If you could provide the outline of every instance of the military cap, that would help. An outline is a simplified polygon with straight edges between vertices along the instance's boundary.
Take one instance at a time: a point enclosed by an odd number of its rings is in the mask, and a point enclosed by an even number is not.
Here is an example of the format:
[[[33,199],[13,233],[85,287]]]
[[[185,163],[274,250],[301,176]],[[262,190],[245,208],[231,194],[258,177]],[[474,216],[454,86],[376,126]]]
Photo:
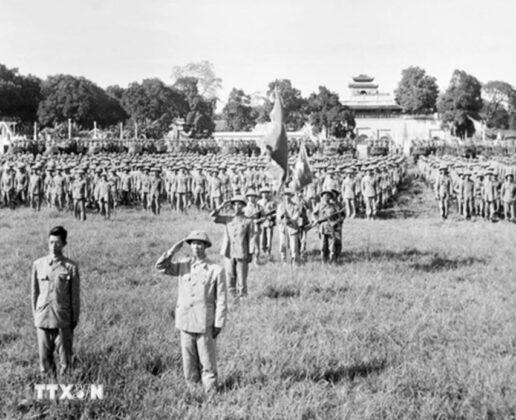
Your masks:
[[[244,206],[248,205],[247,204],[247,202],[244,196],[242,195],[236,195],[230,199],[229,202],[232,203],[239,202],[245,205]]]
[[[246,193],[245,196],[247,197],[254,196],[258,196],[257,192],[253,189],[249,189]]]
[[[193,241],[200,241],[205,243],[207,248],[211,247],[212,243],[206,232],[198,230],[193,230],[183,241],[189,244]]]

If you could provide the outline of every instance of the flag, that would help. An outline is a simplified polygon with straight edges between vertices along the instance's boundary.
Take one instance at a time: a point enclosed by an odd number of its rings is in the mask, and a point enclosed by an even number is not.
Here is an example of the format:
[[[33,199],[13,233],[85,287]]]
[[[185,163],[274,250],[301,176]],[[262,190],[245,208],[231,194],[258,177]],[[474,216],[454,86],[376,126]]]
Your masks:
[[[276,88],[273,108],[270,114],[271,122],[269,130],[262,140],[262,147],[271,158],[281,169],[281,183],[283,183],[286,179],[288,171],[288,144],[286,132],[284,125],[284,120],[283,109],[280,96],[277,88]]]
[[[306,150],[304,143],[301,144],[297,160],[292,174],[293,180],[294,189],[297,191],[303,188],[312,182],[313,178],[311,170],[309,165],[308,158]]]

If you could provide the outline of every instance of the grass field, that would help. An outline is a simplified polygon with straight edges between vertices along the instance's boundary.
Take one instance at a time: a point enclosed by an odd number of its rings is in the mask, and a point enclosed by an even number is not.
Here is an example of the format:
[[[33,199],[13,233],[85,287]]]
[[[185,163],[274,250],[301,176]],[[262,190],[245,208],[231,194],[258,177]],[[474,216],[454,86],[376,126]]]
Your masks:
[[[165,210],[159,218],[139,211],[121,210],[110,223],[92,214],[85,223],[75,222],[70,215],[44,210],[39,215],[27,210],[0,212],[0,287],[0,414],[1,418],[200,419],[507,419],[516,418],[516,339],[515,224],[467,222],[453,218],[443,223],[429,191],[416,180],[405,187],[396,203],[377,221],[354,220],[344,222],[343,260],[339,266],[324,266],[318,261],[317,238],[313,231],[309,237],[310,262],[291,271],[278,262],[249,270],[249,299],[230,306],[229,321],[218,342],[221,391],[211,400],[200,390],[187,388],[183,381],[178,332],[174,330],[175,280],[157,273],[152,267],[161,253],[195,227],[207,230],[215,244],[209,255],[217,260],[223,230],[202,214],[180,217]],[[47,231],[58,223],[69,229],[71,257],[79,261],[82,280],[83,314],[75,337],[76,368],[72,384],[105,384],[104,401],[36,401],[33,384],[41,382],[38,372],[36,337],[31,315],[29,277],[32,260],[46,254]]]

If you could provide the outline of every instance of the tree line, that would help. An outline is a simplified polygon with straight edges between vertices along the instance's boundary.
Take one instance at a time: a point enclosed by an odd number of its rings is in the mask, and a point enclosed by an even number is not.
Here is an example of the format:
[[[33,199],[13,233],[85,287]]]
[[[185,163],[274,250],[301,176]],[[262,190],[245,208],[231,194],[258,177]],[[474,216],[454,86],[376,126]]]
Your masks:
[[[100,127],[107,128],[122,122],[129,125],[138,124],[139,132],[149,138],[162,138],[176,118],[183,118],[185,131],[193,138],[209,137],[212,133],[217,119],[223,119],[228,131],[249,131],[258,124],[269,121],[268,115],[272,108],[272,91],[279,88],[285,109],[287,129],[299,131],[308,121],[316,132],[323,132],[338,138],[352,136],[356,124],[353,112],[340,101],[338,94],[323,86],[307,97],[303,97],[300,90],[294,87],[289,79],[270,81],[266,95],[248,94],[241,89],[233,88],[220,116],[215,114],[218,93],[222,80],[216,76],[211,63],[204,61],[173,68],[172,75],[173,83],[168,84],[157,78],[144,79],[141,83],[133,82],[125,88],[115,84],[104,89],[84,77],[61,74],[50,76],[43,80],[31,75],[21,75],[17,70],[0,64],[0,117],[18,120],[21,132],[29,133],[35,120],[43,127],[53,127],[70,119],[81,128],[91,128],[95,120]],[[410,67],[401,71],[401,79],[394,93],[396,102],[409,114],[431,114],[437,112],[457,136],[469,135],[475,130],[471,118],[484,121],[488,127],[498,129],[516,129],[516,91],[508,82],[492,81],[483,84],[475,77],[461,70],[455,70],[446,90],[440,94],[436,80],[419,67]]]

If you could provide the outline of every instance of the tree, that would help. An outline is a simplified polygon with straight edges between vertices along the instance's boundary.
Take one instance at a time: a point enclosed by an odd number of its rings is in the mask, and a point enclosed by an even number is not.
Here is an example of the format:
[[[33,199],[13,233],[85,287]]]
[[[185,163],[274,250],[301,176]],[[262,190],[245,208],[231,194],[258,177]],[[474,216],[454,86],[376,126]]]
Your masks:
[[[249,95],[246,95],[244,91],[240,89],[233,88],[229,96],[227,104],[224,107],[222,113],[224,119],[230,131],[250,131],[255,125],[254,120],[253,109],[250,105],[250,99]]]
[[[95,121],[101,125],[107,126],[115,124],[126,119],[127,115],[117,100],[108,95],[104,90],[85,78],[62,74],[48,77],[42,84],[43,100],[39,103],[38,112],[38,117],[41,124],[46,126],[59,124],[70,118],[80,126],[91,127]]]
[[[118,85],[111,85],[106,88],[106,92],[107,94],[121,102],[125,89]]]
[[[41,80],[32,75],[24,76],[18,74],[18,69],[10,69],[5,66],[0,64],[0,117],[4,117],[11,118],[23,122],[31,123],[37,119],[37,111],[39,102],[42,98],[41,89]]]
[[[136,82],[131,83],[128,88],[124,90],[122,97],[122,105],[134,122],[138,123],[139,127],[139,132],[151,138],[160,138],[168,131],[174,119],[178,117],[185,117],[189,109],[187,100],[184,94],[176,89],[165,85],[160,79],[155,78],[143,80],[141,84]]]
[[[210,100],[218,98],[218,93],[222,86],[222,79],[216,76],[211,62],[204,60],[206,61],[192,62],[182,66],[174,66],[172,70],[172,77],[177,84],[178,79],[191,78],[197,79],[198,83],[198,93],[206,99]]]
[[[194,77],[182,77],[177,79],[174,84],[174,88],[181,92],[185,96],[187,103],[187,110],[184,129],[191,137],[200,138],[209,137],[213,131],[215,127],[213,120],[213,116],[216,102],[216,98],[208,99],[199,94],[198,83],[200,82]]]
[[[301,93],[298,89],[293,87],[291,81],[288,79],[281,79],[276,81],[270,82],[268,86],[267,97],[264,104],[254,111],[258,116],[256,121],[261,123],[269,121],[269,115],[273,106],[273,101],[268,98],[273,98],[273,93],[276,87],[278,88],[283,104],[285,115],[285,124],[288,130],[298,130],[302,128],[308,119],[308,111],[307,107],[308,103],[306,99],[302,97]]]
[[[452,132],[457,136],[462,138],[471,136],[474,132],[474,125],[469,118],[479,119],[483,103],[481,96],[481,84],[475,77],[460,70],[455,70],[452,76],[449,86],[444,94],[440,95],[437,105],[437,109],[441,116],[444,123],[450,123],[452,126]]]
[[[436,103],[438,95],[438,86],[435,78],[427,75],[425,70],[418,67],[410,67],[402,70],[402,77],[395,92],[395,99],[398,104],[404,108],[405,112],[417,114],[426,114],[435,112],[436,108]]]
[[[334,136],[338,138],[344,138],[349,135],[352,136],[356,125],[353,113],[348,107],[342,105],[337,94],[320,85],[318,93],[312,93],[308,99],[308,108],[310,112],[310,120],[315,132],[320,132],[324,129],[329,136]]]
[[[512,105],[516,96],[516,92],[509,83],[501,81],[490,81],[485,84],[482,89],[484,100],[483,108],[481,114],[488,127],[505,129],[509,127],[510,115],[516,111],[516,109]]]

